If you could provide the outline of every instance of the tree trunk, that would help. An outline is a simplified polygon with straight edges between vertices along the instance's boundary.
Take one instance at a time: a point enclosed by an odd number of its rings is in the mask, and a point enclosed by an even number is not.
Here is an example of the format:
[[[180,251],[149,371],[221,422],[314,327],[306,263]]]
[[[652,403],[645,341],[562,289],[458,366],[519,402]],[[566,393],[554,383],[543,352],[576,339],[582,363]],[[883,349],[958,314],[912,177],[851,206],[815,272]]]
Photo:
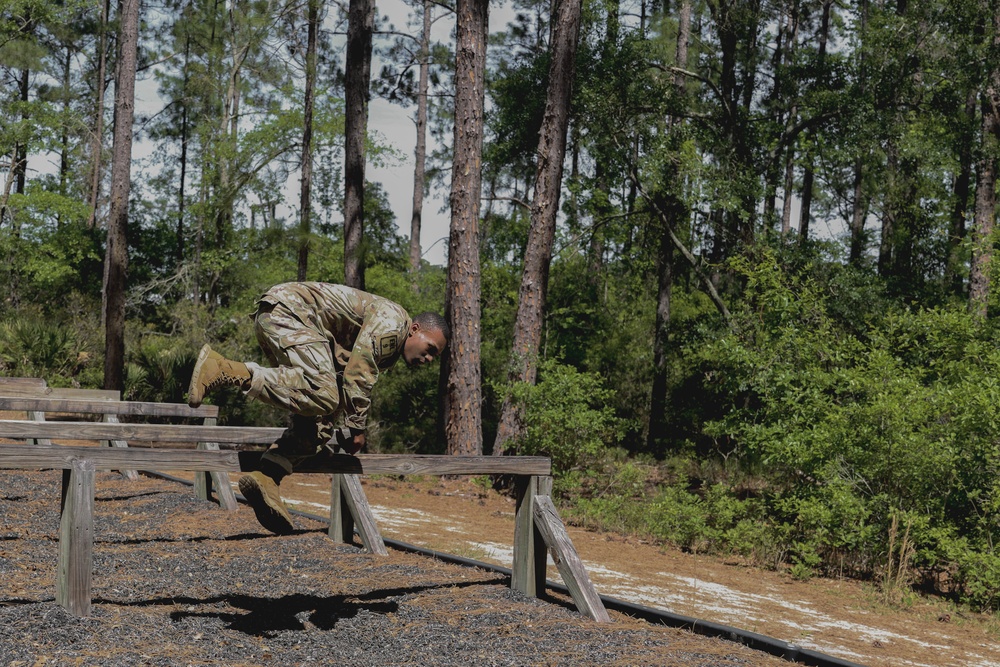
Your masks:
[[[96,224],[97,212],[100,200],[100,187],[102,166],[104,106],[106,71],[107,30],[110,11],[110,0],[106,0],[102,4],[101,22],[98,28],[97,53],[98,68],[94,101],[94,132],[91,143],[91,168],[89,202],[91,209],[87,227],[93,228]]]
[[[451,210],[448,274],[450,301],[448,311],[453,337],[449,346],[448,411],[444,420],[448,454],[479,455],[482,451],[482,397],[480,361],[480,301],[479,220],[482,180],[481,166],[483,135],[484,87],[488,0],[457,0],[457,22],[454,152],[450,200]]]
[[[27,145],[23,143],[17,143],[15,151],[15,194],[24,195],[26,184],[27,158]],[[23,108],[27,108],[26,104],[29,99],[29,94],[30,70],[22,69],[18,80],[19,98],[22,103],[25,103]],[[26,112],[22,110],[21,120],[26,122],[27,118]]]
[[[185,250],[185,227],[184,223],[186,210],[185,190],[187,176],[188,154],[189,118],[189,106],[185,98],[182,102],[182,110],[180,140],[180,156],[178,194],[178,211],[176,237],[176,261],[179,267],[183,262]],[[186,98],[190,77],[189,71],[190,61],[190,34],[186,29],[185,34],[185,40],[183,72],[183,90]]]
[[[657,255],[657,304],[654,329],[653,352],[653,378],[650,397],[650,410],[647,431],[647,448],[651,451],[660,451],[666,434],[668,402],[667,355],[669,340],[673,278],[673,258],[674,244],[670,233],[683,211],[679,197],[674,197],[667,211],[673,218],[660,217],[659,245]],[[687,70],[690,33],[691,0],[682,0],[678,17],[678,33],[675,54],[676,67]],[[673,85],[682,92],[684,81],[682,75],[677,74]],[[671,129],[677,124],[677,119],[672,117],[668,121]],[[674,183],[679,183],[681,179],[673,178]]]
[[[60,144],[59,195],[68,196],[67,185],[70,176],[69,171],[70,153],[68,127],[64,125],[61,129]],[[65,58],[62,63],[63,67],[62,77],[63,115],[69,119],[71,107],[70,103],[72,86],[71,67],[74,52],[69,46],[65,50]],[[62,223],[62,215],[60,211],[57,215],[56,223],[59,228]]]
[[[813,159],[811,155],[806,157],[806,164],[803,175],[800,205],[799,232],[799,243],[804,244],[808,238],[811,213],[811,204],[813,193],[814,175]]]
[[[791,211],[793,195],[794,181],[794,146],[789,145],[785,157],[785,169],[783,189],[783,199],[781,223],[781,234],[783,238],[787,237],[790,233],[791,229]],[[793,105],[791,112],[793,119],[797,113],[797,106]]]
[[[807,156],[803,179],[799,232],[799,244],[805,244],[808,239],[815,172],[815,155],[810,151]],[[828,39],[829,35],[832,0],[824,0],[822,8],[822,15],[819,39],[817,65],[819,72],[819,82],[822,86],[827,79],[824,71]]]
[[[863,180],[864,173],[862,159],[856,158],[854,168],[852,213],[850,225],[850,235],[851,239],[849,261],[852,266],[860,266],[865,244],[865,235],[864,231],[867,208],[864,195]]]
[[[975,210],[972,234],[972,255],[970,271],[969,308],[972,313],[982,318],[986,318],[990,293],[996,209],[996,183],[997,157],[1000,133],[1000,65],[994,64],[982,92],[981,101],[981,152],[978,160],[975,199]],[[984,12],[990,9],[993,25],[992,45],[994,49],[1000,47],[1000,12],[992,8],[993,2],[984,2]]]
[[[954,206],[952,211],[948,247],[948,256],[944,277],[945,285],[956,295],[962,294],[963,282],[960,269],[962,262],[962,247],[966,234],[966,217],[968,212],[972,178],[972,154],[974,139],[974,127],[976,112],[976,93],[973,89],[966,98],[966,123],[961,130],[958,149],[959,169],[954,181]]]
[[[899,167],[898,148],[895,138],[890,137],[886,146],[886,181],[887,189],[886,196],[889,200],[883,213],[878,260],[878,274],[885,279],[890,275],[894,265],[894,238],[896,234],[897,225],[895,205],[891,198],[895,197],[894,193],[899,176]]]
[[[128,257],[126,235],[127,231],[135,85],[139,20],[139,0],[121,0],[119,4],[119,20],[118,39],[119,49],[116,85],[111,195],[104,277],[104,313],[105,335],[104,389],[124,390],[124,354],[125,294]]]
[[[866,238],[864,229],[868,212],[868,208],[864,188],[864,164],[860,147],[854,165],[852,214],[850,225],[850,240],[849,262],[852,266],[860,267],[865,249]],[[859,5],[859,21],[860,25],[859,34],[867,34],[868,14],[868,0],[860,0]],[[863,74],[864,70],[865,56],[863,50],[859,55],[859,70],[862,74],[859,80],[859,92],[863,95],[866,89],[866,82]]]
[[[350,0],[348,15],[347,51],[345,69],[345,159],[344,248],[345,284],[360,289],[365,288],[363,243],[364,229],[365,142],[367,125],[373,26],[375,6],[373,0]]]
[[[300,206],[300,231],[298,255],[297,278],[300,282],[306,280],[307,275],[311,228],[312,145],[313,118],[317,56],[317,36],[319,20],[319,0],[308,0],[308,11],[307,48],[305,64],[304,116],[301,158]]]
[[[559,0],[554,9],[552,54],[545,111],[538,144],[535,186],[531,209],[531,221],[520,288],[508,382],[535,384],[544,317],[547,286],[559,204],[575,62],[581,14],[581,0]],[[493,454],[501,455],[510,441],[524,436],[523,411],[508,394],[502,408]]]
[[[426,173],[426,131],[428,115],[428,99],[430,56],[430,44],[433,3],[429,0],[424,0],[423,9],[423,27],[421,35],[416,127],[415,162],[409,249],[409,266],[413,288],[416,292],[418,285],[417,278],[421,265],[421,240],[422,212]]]

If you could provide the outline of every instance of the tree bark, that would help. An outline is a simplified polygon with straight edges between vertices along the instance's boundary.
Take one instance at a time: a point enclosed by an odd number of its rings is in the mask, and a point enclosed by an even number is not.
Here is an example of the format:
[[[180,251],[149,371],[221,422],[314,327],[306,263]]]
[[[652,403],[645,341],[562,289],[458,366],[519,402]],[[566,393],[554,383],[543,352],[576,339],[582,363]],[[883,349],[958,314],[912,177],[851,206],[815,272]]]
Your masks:
[[[854,167],[852,214],[850,226],[850,241],[849,261],[852,266],[860,266],[865,244],[865,235],[864,230],[867,213],[867,206],[865,202],[863,161],[857,157]]]
[[[653,352],[653,378],[650,396],[650,409],[646,437],[647,448],[651,451],[659,450],[666,434],[668,402],[667,357],[669,346],[673,277],[673,255],[674,247],[671,232],[684,210],[679,197],[674,196],[671,205],[663,207],[662,213],[669,213],[674,218],[660,218],[659,245],[657,255],[657,304],[654,329]],[[688,52],[690,36],[691,0],[682,0],[678,17],[678,33],[674,59],[678,68],[684,69],[688,68]],[[684,80],[682,75],[677,73],[673,85],[683,93]],[[673,130],[678,119],[671,117],[667,126]],[[673,178],[674,183],[683,179]]]
[[[963,280],[961,275],[962,247],[966,234],[966,217],[968,212],[972,178],[972,155],[974,139],[974,130],[976,111],[976,92],[972,89],[967,97],[965,112],[966,122],[960,134],[958,150],[959,169],[954,181],[953,193],[954,199],[948,243],[948,257],[945,269],[944,283],[955,295],[961,294],[963,289]]]
[[[176,235],[176,261],[179,266],[183,263],[186,245],[185,240],[185,227],[184,223],[186,211],[185,191],[187,178],[189,122],[189,107],[187,99],[183,99],[182,104],[180,143],[177,228]],[[184,62],[183,67],[183,90],[186,96],[190,80],[189,68],[190,64],[190,49],[191,41],[189,32],[185,30]]]
[[[972,255],[970,271],[969,310],[975,315],[984,319],[987,315],[992,268],[996,206],[996,179],[998,146],[1000,142],[1000,65],[994,64],[981,95],[981,152],[977,164],[977,173],[975,197],[975,210],[972,234]],[[995,2],[984,0],[984,14],[988,11],[993,23],[992,45],[994,50],[1000,47],[1000,12],[995,7]]]
[[[815,156],[811,150],[807,156],[803,179],[800,215],[799,236],[799,243],[803,244],[808,240],[815,173]],[[822,7],[822,14],[819,38],[817,65],[819,69],[819,81],[821,85],[825,82],[826,76],[824,71],[828,39],[829,35],[832,0],[824,0]]]
[[[368,114],[368,106],[374,13],[375,6],[373,0],[350,0],[348,18],[347,50],[345,68],[345,163],[344,244],[345,284],[360,289],[365,287],[363,242],[364,230],[365,145]]]
[[[428,99],[430,56],[430,44],[433,3],[429,0],[423,0],[423,22],[420,46],[420,60],[418,86],[416,129],[415,161],[409,248],[409,265],[413,290],[418,290],[417,278],[421,265],[421,242],[422,212],[426,174],[426,133],[428,114]]]
[[[451,210],[448,274],[449,295],[448,316],[452,330],[452,340],[449,346],[448,409],[444,422],[448,454],[477,455],[482,453],[480,301],[479,219],[482,181],[481,162],[482,157],[486,39],[488,23],[488,0],[457,0],[457,23],[454,152],[450,200]]]
[[[91,166],[89,202],[91,209],[87,227],[93,228],[96,224],[98,207],[100,202],[100,187],[102,164],[104,122],[104,106],[106,71],[106,62],[108,18],[110,13],[110,0],[106,0],[102,4],[101,22],[98,28],[97,53],[98,66],[96,88],[94,99],[94,132],[91,143]]]
[[[319,18],[319,0],[308,0],[308,10],[307,47],[305,65],[304,113],[301,158],[300,205],[300,218],[297,278],[300,282],[306,280],[307,275],[311,228],[312,149],[313,120],[317,55],[317,37]]]
[[[134,104],[139,18],[139,0],[120,0],[118,39],[119,49],[116,85],[111,195],[104,277],[104,314],[105,336],[104,389],[124,390],[124,356],[125,292],[128,257],[126,236],[127,231]]]
[[[542,335],[548,278],[560,199],[563,168],[581,13],[581,0],[559,0],[554,8],[552,53],[546,104],[537,152],[538,158],[529,232],[520,287],[508,383],[535,383],[537,376],[537,363]],[[524,436],[523,409],[508,395],[503,404],[493,454],[501,455],[509,442]]]

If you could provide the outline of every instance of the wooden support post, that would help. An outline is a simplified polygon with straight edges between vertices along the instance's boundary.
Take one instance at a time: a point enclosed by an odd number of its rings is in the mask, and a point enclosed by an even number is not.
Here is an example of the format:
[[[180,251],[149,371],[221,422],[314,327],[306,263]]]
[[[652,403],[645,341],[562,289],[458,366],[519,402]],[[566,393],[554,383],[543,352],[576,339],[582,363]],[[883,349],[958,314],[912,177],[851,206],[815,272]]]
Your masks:
[[[128,447],[127,441],[116,439],[103,441],[105,444],[114,447],[124,448]],[[134,481],[138,480],[139,476],[136,470],[121,470],[120,472],[127,480]],[[106,423],[111,423],[116,424],[120,423],[117,414],[103,414],[103,421]]]
[[[94,527],[95,463],[87,459],[74,459],[69,470],[69,482],[64,492],[59,539],[59,550],[56,601],[75,616],[88,617],[91,610],[91,588]]]
[[[533,511],[536,527],[541,533],[545,541],[554,553],[556,563],[561,576],[579,610],[599,622],[610,622],[610,618],[576,551],[549,495],[536,495],[533,504]]]
[[[46,421],[45,411],[29,411],[28,416],[31,421],[42,422]],[[47,446],[52,444],[51,440],[46,438],[41,438],[37,439],[28,439],[28,444],[43,445]]]
[[[364,547],[370,552],[379,555],[388,555],[388,551],[375,521],[360,481],[360,477],[355,474],[342,474],[339,480],[335,480],[331,494],[331,525],[327,533],[336,540],[334,534],[338,532],[333,519],[338,504],[334,500],[335,489],[339,486],[339,494],[343,499],[349,514],[356,525]],[[346,524],[344,520],[345,514],[341,508],[339,519],[339,532],[344,542],[350,541],[344,530]]]
[[[537,597],[544,592],[547,554],[541,535],[535,527],[532,512],[534,498],[541,492],[550,493],[551,485],[551,477],[527,476],[517,476],[515,483],[515,490],[517,495],[516,507],[511,588],[529,596]]]
[[[332,474],[332,480],[330,506],[330,522],[328,533],[330,539],[337,543],[349,544],[353,543],[354,522],[349,509],[343,489],[344,485],[343,474]]]
[[[195,473],[194,488],[197,497],[204,500],[211,500],[213,485],[220,505],[224,510],[235,511],[238,507],[238,503],[231,485],[228,473],[224,471],[200,471]],[[213,442],[199,442],[197,448],[204,451],[220,451],[219,443]],[[217,423],[217,419],[213,417],[205,417],[204,425],[214,427]]]

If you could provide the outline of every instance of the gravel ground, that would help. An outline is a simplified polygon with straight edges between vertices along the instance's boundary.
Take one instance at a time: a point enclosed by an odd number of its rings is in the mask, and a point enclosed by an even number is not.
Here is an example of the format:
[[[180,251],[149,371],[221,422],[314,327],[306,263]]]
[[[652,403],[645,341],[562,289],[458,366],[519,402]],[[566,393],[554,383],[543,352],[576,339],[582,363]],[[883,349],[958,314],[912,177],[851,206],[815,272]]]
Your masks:
[[[592,623],[561,599],[538,600],[514,593],[503,575],[446,564],[427,557],[395,551],[385,558],[364,553],[357,545],[336,545],[326,538],[325,525],[300,519],[301,531],[291,536],[272,536],[261,529],[246,506],[227,513],[213,503],[197,500],[189,488],[151,477],[128,483],[115,473],[97,473],[92,616],[75,618],[54,602],[61,472],[1,471],[0,494],[0,666],[224,665],[228,666],[317,664],[454,666],[477,665],[657,665],[685,667],[786,666],[792,664],[734,643],[649,624],[615,613],[611,624]]]

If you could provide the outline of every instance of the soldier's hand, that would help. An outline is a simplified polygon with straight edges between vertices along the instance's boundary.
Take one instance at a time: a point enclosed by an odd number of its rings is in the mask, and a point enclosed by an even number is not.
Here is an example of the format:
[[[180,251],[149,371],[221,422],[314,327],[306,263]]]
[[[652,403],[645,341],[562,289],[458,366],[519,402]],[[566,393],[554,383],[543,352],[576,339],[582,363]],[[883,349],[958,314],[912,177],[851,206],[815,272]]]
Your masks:
[[[352,455],[363,449],[366,443],[366,437],[364,432],[356,434],[350,439],[345,442],[342,446],[345,452]]]

